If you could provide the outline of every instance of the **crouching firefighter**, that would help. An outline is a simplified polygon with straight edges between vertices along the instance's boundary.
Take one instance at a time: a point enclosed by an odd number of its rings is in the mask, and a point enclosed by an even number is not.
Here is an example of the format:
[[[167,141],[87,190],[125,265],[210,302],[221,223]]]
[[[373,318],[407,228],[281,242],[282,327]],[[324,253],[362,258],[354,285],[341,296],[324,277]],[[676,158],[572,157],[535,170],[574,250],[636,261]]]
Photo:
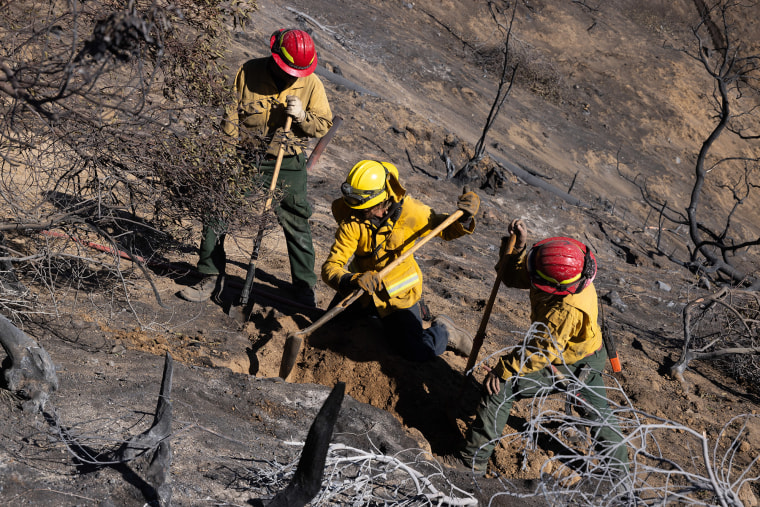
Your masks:
[[[417,240],[425,236],[448,218],[448,214],[437,213],[421,202],[409,196],[401,185],[397,168],[391,163],[363,159],[351,169],[341,187],[342,197],[332,202],[332,212],[338,224],[334,242],[322,267],[322,279],[337,292],[336,301],[361,288],[366,292],[355,304],[361,306],[380,319],[385,334],[399,353],[409,360],[425,361],[440,355],[449,347],[459,354],[467,356],[472,348],[472,336],[456,326],[448,316],[440,315],[434,318],[430,327],[424,330],[420,307],[423,284],[422,273],[413,255],[408,257],[381,279],[377,273],[411,248]],[[475,227],[475,216],[479,207],[479,197],[473,192],[466,192],[458,198],[457,207],[465,213],[439,234],[443,240],[449,241],[471,233]]]
[[[498,270],[504,262],[502,281],[507,286],[530,290],[531,320],[544,325],[524,345],[501,357],[496,367],[488,373],[484,381],[484,391],[474,421],[467,430],[465,445],[451,463],[457,468],[474,469],[476,473],[485,473],[488,462],[507,422],[513,401],[545,394],[547,388],[562,389],[562,380],[572,376],[583,382],[578,394],[589,406],[583,417],[600,423],[593,426],[592,436],[599,445],[598,451],[608,459],[608,466],[620,472],[628,471],[628,449],[622,442],[623,438],[616,418],[609,408],[602,374],[607,358],[597,317],[598,313],[597,294],[593,284],[597,269],[596,259],[589,247],[569,237],[553,237],[538,242],[526,252],[527,230],[523,220],[513,220],[509,226],[509,232],[516,235],[515,251],[506,255],[506,241],[502,241]]]

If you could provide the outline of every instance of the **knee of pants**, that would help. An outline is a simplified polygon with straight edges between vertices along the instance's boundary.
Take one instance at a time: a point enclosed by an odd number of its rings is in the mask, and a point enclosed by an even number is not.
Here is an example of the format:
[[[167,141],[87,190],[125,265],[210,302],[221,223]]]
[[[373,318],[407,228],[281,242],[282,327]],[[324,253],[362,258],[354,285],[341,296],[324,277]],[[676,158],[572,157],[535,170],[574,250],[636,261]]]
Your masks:
[[[291,194],[287,194],[280,202],[277,211],[278,217],[282,220],[286,220],[290,217],[286,215],[291,215],[296,218],[306,220],[312,216],[313,211],[305,195]]]

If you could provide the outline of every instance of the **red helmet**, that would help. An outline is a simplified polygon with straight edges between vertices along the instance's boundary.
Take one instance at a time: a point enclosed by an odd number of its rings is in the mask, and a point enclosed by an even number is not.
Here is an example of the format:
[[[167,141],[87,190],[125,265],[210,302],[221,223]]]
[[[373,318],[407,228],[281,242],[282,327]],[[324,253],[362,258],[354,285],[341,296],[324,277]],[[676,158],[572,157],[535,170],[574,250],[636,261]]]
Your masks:
[[[562,295],[579,293],[592,282],[595,277],[597,270],[596,260],[590,248],[574,239],[565,237],[553,237],[541,241],[533,245],[527,256],[527,267],[533,287],[549,294]]]
[[[317,65],[317,56],[313,41],[309,34],[304,31],[296,29],[280,29],[272,34],[270,41],[270,49],[274,60],[283,71],[292,76],[297,77],[303,77],[313,73]]]

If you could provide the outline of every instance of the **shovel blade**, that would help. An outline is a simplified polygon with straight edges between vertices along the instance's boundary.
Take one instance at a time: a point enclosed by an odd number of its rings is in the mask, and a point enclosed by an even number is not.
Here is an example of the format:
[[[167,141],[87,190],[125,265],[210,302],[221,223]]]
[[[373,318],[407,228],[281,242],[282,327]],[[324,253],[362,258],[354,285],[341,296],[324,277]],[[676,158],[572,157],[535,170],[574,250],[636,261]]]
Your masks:
[[[231,306],[229,310],[228,315],[233,319],[241,324],[247,323],[250,317],[252,309],[250,304],[243,305],[241,304],[237,304]]]
[[[279,377],[287,381],[288,377],[291,373],[302,347],[303,341],[302,337],[291,334],[287,338],[283,350],[279,373]]]

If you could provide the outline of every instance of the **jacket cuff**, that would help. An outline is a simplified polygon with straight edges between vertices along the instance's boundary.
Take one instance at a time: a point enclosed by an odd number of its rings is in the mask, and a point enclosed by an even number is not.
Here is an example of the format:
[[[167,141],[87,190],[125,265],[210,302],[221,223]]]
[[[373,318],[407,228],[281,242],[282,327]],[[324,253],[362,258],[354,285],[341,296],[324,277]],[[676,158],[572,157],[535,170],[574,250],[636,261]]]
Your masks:
[[[514,375],[509,371],[504,362],[502,358],[500,358],[497,364],[491,372],[495,376],[504,380],[507,380]]]
[[[350,293],[353,289],[353,283],[352,283],[354,275],[353,273],[346,273],[340,277],[338,285],[338,289],[340,293],[346,294]]]

